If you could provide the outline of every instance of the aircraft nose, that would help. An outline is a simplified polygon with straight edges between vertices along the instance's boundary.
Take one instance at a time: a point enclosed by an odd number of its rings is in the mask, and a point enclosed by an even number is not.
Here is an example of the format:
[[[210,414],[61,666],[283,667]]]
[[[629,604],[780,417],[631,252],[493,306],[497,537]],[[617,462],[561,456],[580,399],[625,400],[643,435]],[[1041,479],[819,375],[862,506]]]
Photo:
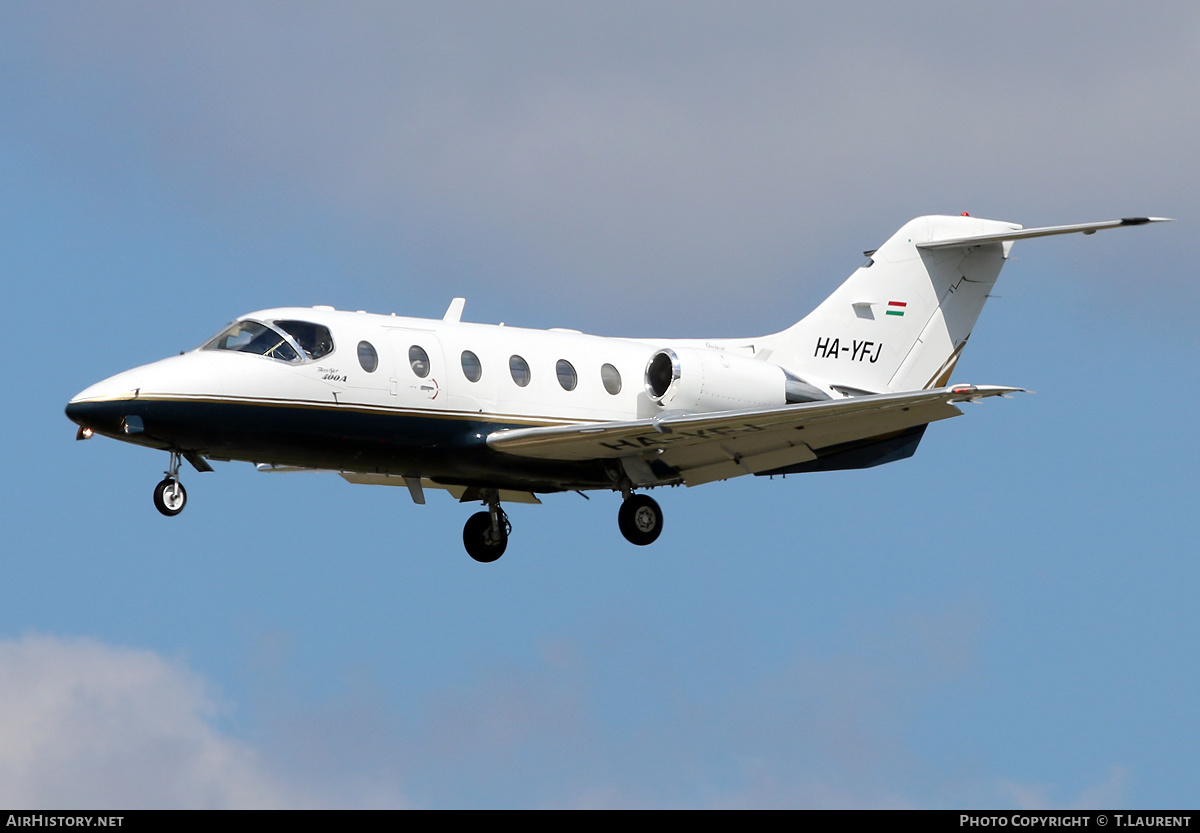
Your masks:
[[[79,393],[68,402],[65,412],[69,419],[82,427],[104,432],[111,432],[120,428],[116,425],[107,425],[113,420],[114,404],[135,399],[143,385],[140,375],[132,371],[127,371],[108,378],[90,386]]]
[[[70,400],[69,405],[98,401],[110,401],[135,398],[143,385],[141,375],[134,371],[125,371],[94,384],[83,390]]]
[[[164,409],[171,411],[170,402],[190,398],[196,395],[210,395],[221,390],[221,377],[214,363],[214,355],[203,351],[193,351],[127,370],[96,383],[73,397],[66,406],[66,416],[84,429],[115,438],[137,442],[133,437],[148,438],[152,432],[160,441],[180,428],[171,418],[164,417]]]

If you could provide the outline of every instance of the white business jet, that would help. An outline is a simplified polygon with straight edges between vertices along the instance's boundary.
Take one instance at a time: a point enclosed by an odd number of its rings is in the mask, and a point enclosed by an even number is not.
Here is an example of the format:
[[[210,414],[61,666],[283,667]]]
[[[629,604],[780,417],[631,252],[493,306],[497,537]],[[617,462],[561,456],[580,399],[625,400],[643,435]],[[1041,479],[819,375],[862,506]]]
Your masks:
[[[1145,224],[1166,218],[1141,218],[1034,229],[966,216],[922,216],[904,225],[812,313],[782,332],[759,337],[693,340],[609,338],[556,329],[547,331],[462,322],[463,299],[455,298],[441,321],[340,311],[327,307],[270,309],[245,315],[192,351],[112,376],[80,392],[65,408],[83,440],[95,433],[170,452],[167,476],[154,490],[154,504],[163,515],[176,516],[187,502],[179,471],[182,458],[201,472],[213,471],[207,460],[255,462],[264,471],[327,470],[353,483],[404,486],[419,505],[431,487],[488,507],[467,519],[462,539],[475,560],[489,563],[504,554],[511,529],[502,502],[539,502],[537,494],[603,489],[620,492],[619,530],[634,545],[650,545],[664,528],[659,505],[639,490],[682,484],[692,486],[747,474],[772,475],[870,467],[912,456],[929,423],[961,414],[955,403],[1016,392],[1014,388],[947,383],[1014,240]]]

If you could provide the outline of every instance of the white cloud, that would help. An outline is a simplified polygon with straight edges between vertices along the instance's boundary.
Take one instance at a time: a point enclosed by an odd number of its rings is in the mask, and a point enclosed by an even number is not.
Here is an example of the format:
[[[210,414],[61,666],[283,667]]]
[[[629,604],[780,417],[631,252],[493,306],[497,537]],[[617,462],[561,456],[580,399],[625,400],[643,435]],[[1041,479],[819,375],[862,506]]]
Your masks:
[[[824,657],[800,652],[785,666],[737,683],[722,695],[694,689],[665,661],[642,673],[598,648],[591,657],[560,639],[531,667],[489,667],[449,688],[429,692],[408,714],[399,714],[368,677],[350,680],[328,701],[297,708],[288,691],[273,691],[257,729],[258,745],[229,736],[214,725],[222,707],[201,677],[149,651],[108,646],[97,641],[36,635],[0,641],[0,804],[41,809],[392,807],[411,806],[410,794],[431,806],[815,808],[871,808],[973,805],[991,802],[1021,808],[1119,806],[1127,771],[1113,766],[1105,780],[1061,801],[1048,786],[939,770],[915,753],[907,739],[919,710],[945,679],[961,673],[973,618],[958,610],[921,622],[898,622],[893,637]],[[635,707],[622,716],[604,715],[614,690]],[[610,682],[612,661],[626,671]]]
[[[286,808],[346,802],[283,782],[271,773],[252,747],[221,732],[212,724],[221,707],[198,675],[149,651],[112,647],[93,640],[30,635],[0,642],[0,805],[33,808]],[[372,803],[396,805],[397,799],[377,795]]]

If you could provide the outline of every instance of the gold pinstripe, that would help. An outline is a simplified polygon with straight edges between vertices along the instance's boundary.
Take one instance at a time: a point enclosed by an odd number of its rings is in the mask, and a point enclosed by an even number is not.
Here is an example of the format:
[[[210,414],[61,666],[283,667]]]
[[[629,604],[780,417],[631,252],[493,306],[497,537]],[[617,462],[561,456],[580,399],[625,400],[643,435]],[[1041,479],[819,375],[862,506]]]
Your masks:
[[[964,339],[927,383],[923,389],[929,389],[945,387],[970,336]]]
[[[480,412],[457,411],[374,406],[360,403],[348,404],[321,402],[310,400],[277,399],[262,397],[239,397],[219,395],[151,395],[132,397],[123,396],[111,397],[100,397],[73,400],[73,403],[124,402],[159,401],[166,402],[198,402],[232,404],[250,404],[263,406],[335,411],[340,413],[351,412],[399,415],[454,420],[468,420],[527,424],[534,427],[604,424],[604,421],[557,418],[537,415],[515,415]]]

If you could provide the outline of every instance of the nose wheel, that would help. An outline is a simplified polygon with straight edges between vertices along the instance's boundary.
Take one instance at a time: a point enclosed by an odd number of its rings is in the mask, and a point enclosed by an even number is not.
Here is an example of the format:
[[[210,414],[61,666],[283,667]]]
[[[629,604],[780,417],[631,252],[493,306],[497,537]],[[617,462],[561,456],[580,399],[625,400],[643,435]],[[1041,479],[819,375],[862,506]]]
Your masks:
[[[645,546],[654,542],[662,532],[663,522],[663,514],[657,502],[648,496],[639,494],[632,494],[623,501],[618,514],[618,522],[621,533],[629,542],[639,546]]]
[[[169,469],[165,472],[166,476],[154,489],[153,498],[156,509],[165,516],[172,517],[179,514],[186,505],[187,497],[186,492],[179,479],[179,471],[181,456],[178,452],[171,452]]]
[[[159,512],[165,516],[172,517],[180,513],[186,505],[187,498],[185,489],[177,479],[167,478],[158,483],[154,490],[154,503]]]
[[[505,552],[511,527],[506,514],[497,501],[489,504],[489,510],[476,513],[469,518],[464,527],[463,536],[464,545],[469,555],[478,562],[491,563],[500,558]]]

